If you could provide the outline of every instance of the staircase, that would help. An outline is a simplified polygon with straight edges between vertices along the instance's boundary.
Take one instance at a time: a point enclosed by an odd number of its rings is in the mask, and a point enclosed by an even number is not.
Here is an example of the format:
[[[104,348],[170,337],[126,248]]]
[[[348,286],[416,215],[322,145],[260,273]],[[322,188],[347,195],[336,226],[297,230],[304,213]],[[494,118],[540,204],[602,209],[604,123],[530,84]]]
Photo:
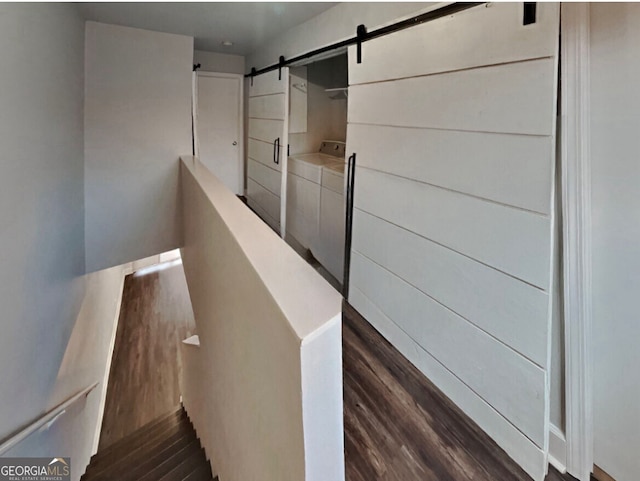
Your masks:
[[[183,407],[179,408],[149,423],[104,449],[93,456],[81,481],[212,481],[211,468],[190,421]]]

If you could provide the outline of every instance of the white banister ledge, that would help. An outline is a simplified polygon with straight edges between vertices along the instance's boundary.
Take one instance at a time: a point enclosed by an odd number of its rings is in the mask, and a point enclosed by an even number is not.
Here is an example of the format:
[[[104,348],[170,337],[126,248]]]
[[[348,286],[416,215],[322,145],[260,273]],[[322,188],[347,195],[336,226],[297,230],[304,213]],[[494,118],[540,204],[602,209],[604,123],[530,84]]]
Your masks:
[[[186,344],[180,348],[183,369],[180,381],[184,406],[196,430],[215,473],[222,479],[258,479],[266,481],[345,481],[344,454],[341,317],[342,296],[242,202],[196,158],[189,156],[181,159],[184,240],[181,253],[199,338],[202,342],[198,349]]]
[[[251,211],[206,168],[195,156],[182,156],[182,162],[197,180],[204,193],[224,220],[227,226],[280,307],[300,341],[309,335],[336,316],[341,316],[341,295],[329,284],[272,230]],[[309,293],[313,293],[313,299],[309,298]]]

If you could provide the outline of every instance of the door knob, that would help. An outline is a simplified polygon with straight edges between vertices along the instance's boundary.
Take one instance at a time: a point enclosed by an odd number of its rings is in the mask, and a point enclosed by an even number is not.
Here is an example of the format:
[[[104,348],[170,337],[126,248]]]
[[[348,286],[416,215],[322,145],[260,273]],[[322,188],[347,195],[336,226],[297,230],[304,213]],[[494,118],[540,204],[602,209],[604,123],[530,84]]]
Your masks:
[[[235,146],[237,145],[237,141],[233,141],[232,145]]]

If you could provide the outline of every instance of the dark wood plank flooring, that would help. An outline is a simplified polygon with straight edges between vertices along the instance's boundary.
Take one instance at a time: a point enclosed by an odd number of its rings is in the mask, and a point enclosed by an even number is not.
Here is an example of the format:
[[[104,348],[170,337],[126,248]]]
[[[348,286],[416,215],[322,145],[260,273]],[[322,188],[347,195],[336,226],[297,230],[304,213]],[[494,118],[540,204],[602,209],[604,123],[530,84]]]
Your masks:
[[[345,302],[343,311],[344,419],[347,481],[495,481],[499,480],[530,481],[530,477],[486,434],[360,316],[358,312]],[[546,481],[567,481],[575,479],[551,469]]]
[[[195,330],[194,318],[182,264],[170,267],[143,275],[129,275],[125,280],[122,304],[111,367],[99,449],[103,449],[156,418],[172,410],[179,402],[179,362],[178,349],[182,340],[194,334]]]
[[[345,303],[343,328],[345,447],[347,481],[500,481],[504,480],[530,481],[529,477],[477,426],[357,313],[352,307]],[[178,373],[179,369],[178,346],[183,339],[193,334],[195,329],[192,311],[182,265],[140,276],[127,276],[109,382],[100,446],[101,450],[169,410],[179,403]],[[546,481],[568,481],[574,479],[551,469]]]

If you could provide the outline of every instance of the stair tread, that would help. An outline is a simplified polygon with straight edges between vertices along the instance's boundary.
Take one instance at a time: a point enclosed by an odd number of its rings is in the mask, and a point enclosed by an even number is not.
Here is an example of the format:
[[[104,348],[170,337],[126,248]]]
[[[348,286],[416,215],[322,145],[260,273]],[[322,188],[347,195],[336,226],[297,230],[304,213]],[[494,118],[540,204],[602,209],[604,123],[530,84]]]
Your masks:
[[[141,441],[142,444],[131,445],[126,453],[103,460],[101,463],[90,466],[87,472],[96,475],[114,467],[137,462],[143,461],[155,453],[185,436],[195,436],[193,429],[190,425],[182,424],[166,431],[152,440]]]
[[[184,477],[182,481],[211,481],[212,477],[210,465],[208,462],[205,462],[197,467],[197,468],[188,475]],[[216,476],[216,480],[218,479]]]
[[[128,434],[114,443],[100,450],[96,455],[92,456],[92,460],[108,455],[115,450],[119,449],[136,439],[142,439],[154,434],[161,430],[165,427],[179,423],[186,414],[182,408],[164,415],[142,426],[133,432]]]
[[[141,462],[121,476],[119,477],[120,481],[132,481],[137,480],[170,458],[175,454],[194,443],[199,447],[199,443],[194,432],[181,438],[150,456],[148,458]]]
[[[141,476],[145,475],[148,471],[153,469],[160,463],[173,456],[179,451],[185,447],[194,445],[200,447],[199,442],[194,432],[185,431],[181,436],[175,435],[164,440],[150,450],[139,452],[125,458],[111,465],[104,466],[97,470],[88,472],[91,476],[92,481],[108,480],[113,478],[114,473],[126,473],[121,476],[123,477],[129,472],[135,472]],[[138,472],[138,468],[143,465],[147,466],[147,469],[141,473]],[[156,465],[148,466],[148,462],[152,459],[157,460]]]
[[[103,449],[106,450],[124,440],[137,436],[143,435],[147,432],[152,430],[163,423],[180,417],[185,414],[186,414],[182,406],[178,406],[170,411],[146,423],[130,433],[129,433]]]
[[[121,481],[219,481],[213,478],[210,465],[185,410],[181,407],[150,422],[94,455],[81,481],[110,481],[114,479]]]
[[[149,471],[143,476],[137,479],[137,481],[157,481],[172,472],[186,461],[197,455],[201,450],[200,443],[197,441],[175,453],[153,469]]]
[[[195,469],[200,463],[206,462],[206,458],[203,450],[200,447],[197,451],[191,454],[178,465],[160,478],[158,478],[158,481],[182,481],[183,478]]]

